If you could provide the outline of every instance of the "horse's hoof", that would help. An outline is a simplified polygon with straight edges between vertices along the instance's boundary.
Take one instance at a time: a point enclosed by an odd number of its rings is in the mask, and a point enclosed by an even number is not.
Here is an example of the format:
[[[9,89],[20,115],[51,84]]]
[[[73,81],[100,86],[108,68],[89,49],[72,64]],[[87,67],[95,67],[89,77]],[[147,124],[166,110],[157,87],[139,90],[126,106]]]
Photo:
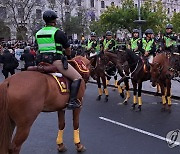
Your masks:
[[[86,151],[86,150],[85,146],[79,143],[80,144],[76,144],[76,148],[77,152],[82,152]]]
[[[135,110],[135,108],[137,104],[138,103],[132,105],[132,110]]]
[[[108,102],[108,96],[106,96],[104,101],[107,102]]]
[[[58,147],[58,152],[63,152],[67,151],[67,149],[63,143],[61,144],[59,144]]]
[[[128,104],[127,101],[124,101],[123,104],[126,105]]]
[[[139,112],[143,109],[141,109],[141,105],[139,105],[138,108],[137,112]]]
[[[101,95],[99,95],[96,100],[96,101],[100,101],[101,99]]]
[[[123,98],[125,97],[124,94],[124,92],[123,92],[119,94],[121,95],[120,96]]]

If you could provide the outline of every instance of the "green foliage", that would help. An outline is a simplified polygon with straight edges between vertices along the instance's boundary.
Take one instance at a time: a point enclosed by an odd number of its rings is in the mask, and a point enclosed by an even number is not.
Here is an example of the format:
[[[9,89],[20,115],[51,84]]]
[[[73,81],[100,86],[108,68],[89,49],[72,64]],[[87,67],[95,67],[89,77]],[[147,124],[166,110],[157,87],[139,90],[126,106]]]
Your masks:
[[[172,19],[171,18],[171,23],[172,23],[174,28],[173,29],[176,33],[180,33],[180,13],[174,13]]]

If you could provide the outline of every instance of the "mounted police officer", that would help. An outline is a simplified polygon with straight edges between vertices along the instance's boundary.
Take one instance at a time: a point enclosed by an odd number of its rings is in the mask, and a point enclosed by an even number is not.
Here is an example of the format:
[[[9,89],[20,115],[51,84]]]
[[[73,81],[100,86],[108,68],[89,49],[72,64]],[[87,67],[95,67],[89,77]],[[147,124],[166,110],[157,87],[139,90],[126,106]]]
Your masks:
[[[111,31],[107,31],[106,34],[106,39],[104,39],[103,44],[103,51],[106,52],[114,52],[116,45],[116,43],[112,36],[112,32]]]
[[[139,34],[139,30],[137,29],[133,29],[132,34],[132,38],[130,40],[128,47],[128,49],[130,49],[136,53],[138,56],[139,54],[138,45],[140,42]]]
[[[166,27],[166,32],[163,38],[164,47],[166,51],[171,52],[175,52],[173,51],[177,50],[177,41],[176,43],[177,39],[177,35],[173,32],[173,25],[171,24],[167,24]]]
[[[156,47],[155,42],[152,35],[154,34],[154,33],[152,29],[147,29],[145,32],[146,37],[141,39],[141,40],[139,44],[139,50],[143,56],[146,62],[146,66],[147,64],[148,70],[150,68],[149,63],[152,63],[153,57],[154,56],[155,56]]]
[[[68,109],[73,109],[78,108],[80,107],[80,103],[77,99],[77,95],[79,90],[82,78],[80,74],[69,64],[68,64],[66,56],[70,57],[71,53],[70,45],[64,32],[54,26],[56,26],[56,19],[58,18],[55,12],[51,10],[50,10],[43,12],[43,18],[46,24],[46,26],[39,30],[36,34],[36,40],[41,57],[41,61],[47,62],[52,64],[57,67],[60,73],[61,73],[72,81],[71,87],[70,90],[70,98],[69,102],[67,106]],[[63,53],[63,49],[64,47],[65,51]]]
[[[92,52],[92,54],[99,53],[100,47],[98,42],[96,38],[96,33],[95,32],[91,32],[90,36],[90,40],[89,38],[86,43],[86,47],[89,57]]]

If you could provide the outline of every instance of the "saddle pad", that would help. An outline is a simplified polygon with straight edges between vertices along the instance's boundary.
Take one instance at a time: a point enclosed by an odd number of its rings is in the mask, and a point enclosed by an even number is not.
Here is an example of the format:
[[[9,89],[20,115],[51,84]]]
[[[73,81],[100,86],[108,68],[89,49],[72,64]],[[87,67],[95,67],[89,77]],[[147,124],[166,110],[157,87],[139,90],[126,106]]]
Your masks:
[[[74,61],[80,71],[84,73],[89,73],[89,71],[85,64],[84,63],[81,59],[75,59]]]
[[[92,57],[96,55],[97,55],[96,51],[95,53],[90,53],[90,57]]]
[[[63,94],[69,93],[69,88],[68,83],[64,77],[62,76],[63,77],[58,77],[54,75],[52,75],[53,73],[51,74],[54,79],[55,79],[57,83],[60,90],[60,93]]]

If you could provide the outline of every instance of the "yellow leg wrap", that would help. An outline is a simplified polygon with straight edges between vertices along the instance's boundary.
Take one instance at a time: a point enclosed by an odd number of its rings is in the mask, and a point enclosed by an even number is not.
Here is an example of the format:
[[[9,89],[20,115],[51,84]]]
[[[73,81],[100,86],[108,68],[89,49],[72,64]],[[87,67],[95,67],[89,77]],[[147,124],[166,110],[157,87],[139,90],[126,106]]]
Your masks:
[[[165,88],[165,97],[167,94],[167,88]]]
[[[58,145],[62,143],[63,143],[63,134],[64,130],[60,130],[58,131],[58,135],[56,141],[56,142]]]
[[[106,96],[109,95],[107,88],[105,88],[104,91]]]
[[[101,88],[98,88],[98,91],[99,95],[102,95],[103,93]]]
[[[126,88],[125,84],[123,84],[122,89],[125,89]]]
[[[106,80],[106,85],[110,84],[109,83],[109,80]]]
[[[118,85],[118,89],[119,93],[122,93],[122,89],[120,85]]]
[[[166,100],[165,96],[162,96],[162,104],[166,104]]]
[[[169,96],[167,97],[168,103],[168,105],[171,105],[171,97]]]
[[[160,92],[160,87],[158,83],[157,86],[157,92]]]
[[[130,92],[128,91],[126,91],[126,98],[130,98]]]
[[[137,96],[135,94],[133,97],[133,103],[136,104],[137,102]]]
[[[142,105],[142,98],[140,97],[138,97],[138,104],[141,105]]]
[[[118,81],[116,79],[115,82],[115,87],[119,86],[117,85]]]
[[[74,131],[74,142],[75,144],[80,143],[80,142],[79,129],[75,130]]]

